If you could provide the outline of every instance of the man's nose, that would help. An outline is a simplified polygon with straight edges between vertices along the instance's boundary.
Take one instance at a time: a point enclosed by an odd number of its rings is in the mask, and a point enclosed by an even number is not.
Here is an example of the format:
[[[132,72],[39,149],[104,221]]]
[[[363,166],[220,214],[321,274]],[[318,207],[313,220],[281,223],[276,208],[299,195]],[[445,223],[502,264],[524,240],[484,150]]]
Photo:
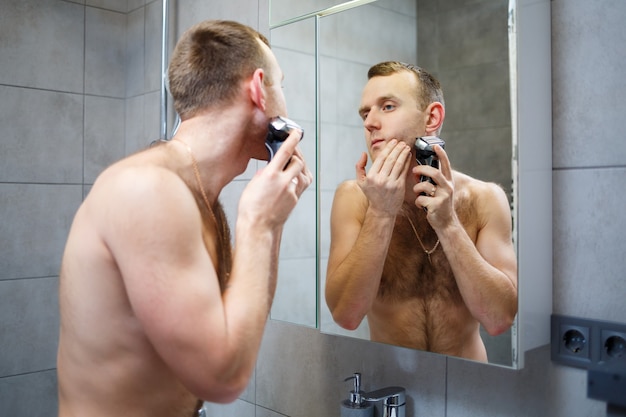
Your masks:
[[[364,127],[369,131],[375,130],[380,128],[380,120],[378,116],[376,115],[374,111],[369,111],[364,121]]]

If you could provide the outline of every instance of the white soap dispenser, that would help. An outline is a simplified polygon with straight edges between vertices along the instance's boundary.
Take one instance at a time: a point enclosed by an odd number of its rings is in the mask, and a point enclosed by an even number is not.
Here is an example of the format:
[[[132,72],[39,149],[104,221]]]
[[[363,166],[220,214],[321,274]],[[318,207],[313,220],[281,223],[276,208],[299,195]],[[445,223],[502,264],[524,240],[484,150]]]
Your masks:
[[[355,373],[350,377],[346,378],[345,381],[353,380],[353,390],[350,391],[349,398],[341,402],[341,417],[374,417],[374,405],[365,401],[363,395],[364,393],[361,389],[361,373]]]

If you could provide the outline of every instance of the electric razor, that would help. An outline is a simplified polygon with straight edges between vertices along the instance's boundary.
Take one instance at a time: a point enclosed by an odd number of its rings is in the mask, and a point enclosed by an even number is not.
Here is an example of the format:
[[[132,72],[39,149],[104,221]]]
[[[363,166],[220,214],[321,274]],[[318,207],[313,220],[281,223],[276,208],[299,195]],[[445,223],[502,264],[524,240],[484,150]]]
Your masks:
[[[285,117],[278,116],[271,119],[268,126],[268,133],[266,138],[265,145],[268,151],[269,157],[268,161],[271,161],[274,156],[282,144],[287,138],[292,130],[297,129],[303,132],[300,139],[301,141],[304,135],[304,130],[295,122]]]
[[[416,138],[415,145],[417,163],[420,165],[428,165],[438,169],[439,167],[439,161],[433,147],[434,145],[438,145],[444,148],[446,143],[440,138],[436,136],[425,136]],[[428,181],[436,185],[432,178],[425,176],[421,176],[419,182]]]

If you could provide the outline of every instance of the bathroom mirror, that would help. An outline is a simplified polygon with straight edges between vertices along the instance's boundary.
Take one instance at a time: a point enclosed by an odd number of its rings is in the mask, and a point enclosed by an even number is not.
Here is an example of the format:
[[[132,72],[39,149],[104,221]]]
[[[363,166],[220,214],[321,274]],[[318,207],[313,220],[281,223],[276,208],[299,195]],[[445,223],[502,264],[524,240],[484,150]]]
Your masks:
[[[289,96],[289,88],[284,87],[290,112],[294,101],[315,103],[316,145],[316,175],[318,238],[318,293],[310,292],[319,302],[319,326],[322,332],[369,339],[366,322],[356,331],[347,331],[334,324],[323,296],[330,236],[329,229],[330,209],[336,186],[344,180],[354,178],[354,166],[365,145],[362,123],[357,111],[368,68],[373,64],[385,60],[398,60],[417,64],[432,72],[442,83],[446,100],[446,117],[442,133],[453,167],[480,179],[499,183],[509,195],[514,223],[513,235],[518,257],[518,284],[519,306],[515,323],[509,332],[494,338],[482,333],[491,364],[519,369],[523,367],[524,352],[549,343],[549,317],[551,309],[551,125],[550,66],[550,0],[533,1],[493,0],[445,2],[434,0],[399,0],[353,1],[325,8],[327,2],[310,0],[303,14],[287,12],[290,5],[271,0],[271,42],[286,75],[317,73],[314,90],[307,95]],[[283,307],[285,320],[299,306]],[[292,52],[292,57],[281,57],[282,49]]]
[[[270,316],[274,320],[286,321],[309,327],[318,327],[317,314],[318,299],[317,294],[317,229],[318,231],[315,181],[302,195],[298,204],[285,224],[279,258],[278,283]],[[317,113],[316,96],[315,23],[313,18],[299,20],[271,30],[270,39],[273,51],[279,62],[284,75],[283,88],[287,104],[288,116],[303,127],[304,134],[300,147],[315,178],[316,175],[316,117]]]

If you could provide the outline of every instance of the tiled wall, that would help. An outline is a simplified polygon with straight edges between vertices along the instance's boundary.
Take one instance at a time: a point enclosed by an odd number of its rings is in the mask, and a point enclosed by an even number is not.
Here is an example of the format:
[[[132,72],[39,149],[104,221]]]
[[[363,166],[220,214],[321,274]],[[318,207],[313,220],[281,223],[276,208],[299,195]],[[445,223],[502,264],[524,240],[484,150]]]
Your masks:
[[[0,16],[0,268],[0,416],[56,415],[55,357],[58,321],[56,290],[59,261],[72,216],[98,171],[120,156],[142,146],[158,134],[158,81],[160,1],[122,1],[3,0]],[[626,318],[623,278],[626,224],[623,188],[626,171],[624,100],[626,89],[621,72],[626,63],[622,48],[626,41],[626,4],[621,0],[552,0],[554,200],[554,312],[624,322]],[[211,406],[212,416],[261,417],[290,416],[294,417],[337,416],[338,405],[350,387],[342,380],[356,370],[363,373],[365,390],[391,384],[407,387],[409,416],[604,416],[605,404],[586,399],[586,372],[551,364],[548,347],[530,352],[522,372],[479,365],[460,360],[323,334],[317,330],[273,320],[268,323],[255,375],[241,400],[226,406]],[[178,0],[175,33],[204,17],[236,19],[267,32],[268,0],[220,1]],[[245,175],[224,193],[225,205],[231,214]]]
[[[102,169],[125,154],[126,45],[128,1],[80,2],[64,1],[8,0],[2,2],[0,20],[0,155],[0,353],[0,416],[25,416],[31,414],[56,415],[57,400],[55,367],[58,335],[58,274],[63,247],[75,211],[89,186]],[[135,7],[143,10],[143,1]]]

